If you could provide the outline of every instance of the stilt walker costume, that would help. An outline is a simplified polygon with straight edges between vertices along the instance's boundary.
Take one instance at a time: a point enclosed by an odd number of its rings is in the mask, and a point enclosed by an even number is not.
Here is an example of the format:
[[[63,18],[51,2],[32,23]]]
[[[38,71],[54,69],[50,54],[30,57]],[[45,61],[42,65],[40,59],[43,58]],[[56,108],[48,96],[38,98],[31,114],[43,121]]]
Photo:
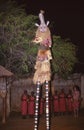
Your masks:
[[[46,100],[46,130],[50,130],[49,115],[49,81],[51,80],[51,76],[50,61],[52,58],[52,57],[51,53],[50,48],[52,44],[51,38],[51,34],[49,29],[48,27],[49,21],[46,22],[48,23],[45,23],[44,18],[44,11],[41,10],[39,14],[40,24],[39,26],[36,22],[36,26],[38,26],[36,33],[36,36],[34,40],[33,41],[34,43],[39,44],[40,44],[40,45],[37,56],[36,61],[35,67],[35,71],[33,79],[34,84],[38,85],[37,86],[36,97],[35,112],[35,119],[34,130],[38,130],[38,119],[39,115],[38,117],[39,111],[38,113],[39,109],[39,101],[40,91],[40,87],[44,84],[45,84],[45,88]]]

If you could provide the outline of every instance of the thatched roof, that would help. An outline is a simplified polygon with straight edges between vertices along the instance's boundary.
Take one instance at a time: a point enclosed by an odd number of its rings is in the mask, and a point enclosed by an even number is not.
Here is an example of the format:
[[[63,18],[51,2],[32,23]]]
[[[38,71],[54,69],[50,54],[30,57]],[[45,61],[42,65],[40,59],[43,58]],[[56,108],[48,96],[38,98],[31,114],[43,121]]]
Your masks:
[[[7,70],[7,69],[0,65],[0,77],[9,77],[13,75],[13,73]]]

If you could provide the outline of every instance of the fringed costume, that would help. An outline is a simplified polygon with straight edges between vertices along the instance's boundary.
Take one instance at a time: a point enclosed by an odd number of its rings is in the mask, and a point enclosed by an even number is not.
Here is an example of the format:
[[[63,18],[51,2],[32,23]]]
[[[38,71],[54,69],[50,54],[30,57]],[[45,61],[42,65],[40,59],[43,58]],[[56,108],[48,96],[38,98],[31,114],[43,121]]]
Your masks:
[[[51,35],[50,31],[48,27],[49,22],[48,20],[46,25],[44,19],[43,13],[44,15],[44,11],[41,10],[39,14],[39,18],[41,23],[40,24],[39,26],[36,22],[36,26],[38,26],[36,33],[35,39],[32,41],[36,44],[39,44],[40,45],[37,56],[36,61],[35,68],[34,66],[35,70],[35,71],[33,79],[34,84],[38,85],[37,86],[36,97],[35,114],[35,121],[34,130],[37,130],[38,128],[38,121],[39,107],[40,91],[40,85],[41,87],[44,83],[45,84],[45,88],[46,102],[46,130],[49,130],[50,129],[49,116],[49,82],[51,79],[51,71],[50,60],[52,60],[52,56],[51,54],[50,47],[52,46]]]

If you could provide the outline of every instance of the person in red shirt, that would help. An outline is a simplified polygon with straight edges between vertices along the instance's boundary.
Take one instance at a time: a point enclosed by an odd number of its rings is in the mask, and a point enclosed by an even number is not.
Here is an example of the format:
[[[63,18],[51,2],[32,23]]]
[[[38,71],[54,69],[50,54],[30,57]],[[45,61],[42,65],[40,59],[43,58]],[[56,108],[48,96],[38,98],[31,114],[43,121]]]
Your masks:
[[[75,85],[73,88],[73,107],[74,113],[74,117],[78,117],[80,104],[80,91],[79,86]]]
[[[61,91],[59,95],[59,106],[60,114],[63,115],[66,113],[66,95],[63,88],[62,90],[61,88]]]
[[[30,96],[29,99],[28,110],[28,114],[31,118],[32,117],[34,116],[35,108],[35,99],[34,92],[32,91]]]
[[[21,110],[22,118],[25,119],[26,119],[27,115],[27,111],[28,107],[27,109],[28,105],[28,97],[27,90],[24,90],[24,92],[21,97]]]
[[[56,90],[54,95],[53,98],[53,108],[54,116],[59,115],[59,98],[57,90]]]
[[[68,114],[70,114],[74,111],[73,110],[72,98],[73,100],[72,95],[72,91],[69,89],[67,96],[67,110]]]

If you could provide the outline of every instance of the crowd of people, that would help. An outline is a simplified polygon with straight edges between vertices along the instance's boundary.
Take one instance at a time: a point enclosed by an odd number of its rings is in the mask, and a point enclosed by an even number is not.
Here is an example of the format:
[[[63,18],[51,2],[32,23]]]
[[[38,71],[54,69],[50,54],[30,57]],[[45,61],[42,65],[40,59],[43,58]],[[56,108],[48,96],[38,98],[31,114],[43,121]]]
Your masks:
[[[49,109],[51,116],[54,115],[54,116],[58,116],[68,114],[72,114],[75,116],[73,117],[78,117],[79,113],[79,111],[81,103],[81,93],[79,87],[75,85],[73,88],[73,90],[68,90],[68,91],[67,95],[64,90],[65,89],[61,89],[61,90],[58,94],[58,91],[56,90],[54,95],[49,97]],[[34,116],[35,106],[35,94],[32,90],[31,95],[28,95],[28,94],[27,90],[24,90],[24,92],[21,97],[21,110],[22,118],[24,118],[24,119],[28,117],[26,116],[32,117]],[[42,97],[40,97],[39,108],[39,116],[42,116],[45,112],[45,103],[46,99]]]

